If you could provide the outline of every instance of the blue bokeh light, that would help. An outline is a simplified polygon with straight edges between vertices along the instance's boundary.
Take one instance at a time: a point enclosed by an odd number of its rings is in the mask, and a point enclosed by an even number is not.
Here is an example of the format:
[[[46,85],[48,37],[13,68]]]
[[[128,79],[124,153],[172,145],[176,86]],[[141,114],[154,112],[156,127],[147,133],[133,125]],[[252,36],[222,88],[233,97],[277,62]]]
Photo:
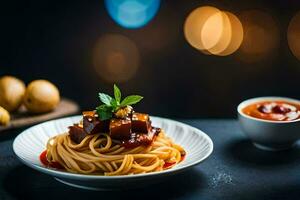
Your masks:
[[[160,4],[160,0],[105,0],[105,5],[110,16],[111,16],[113,20],[121,26],[127,28],[139,28],[145,25],[150,21],[151,21],[157,12],[159,8]]]

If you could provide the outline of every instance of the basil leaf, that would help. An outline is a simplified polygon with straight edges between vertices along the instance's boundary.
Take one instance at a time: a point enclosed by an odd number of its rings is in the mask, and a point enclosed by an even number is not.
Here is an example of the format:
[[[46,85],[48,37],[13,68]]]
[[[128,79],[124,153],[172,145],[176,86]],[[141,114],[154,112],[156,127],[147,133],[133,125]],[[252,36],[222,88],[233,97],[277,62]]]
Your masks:
[[[110,96],[104,93],[99,93],[99,97],[101,102],[109,106],[111,106],[111,102],[113,98]]]
[[[102,112],[98,113],[100,120],[107,120],[112,118],[112,112],[110,111],[108,112]]]
[[[130,105],[136,104],[137,103],[143,99],[143,97],[138,95],[133,95],[126,97],[121,103],[121,92],[119,88],[118,88],[116,84],[114,84],[114,98],[104,93],[99,93],[99,97],[101,101],[103,104],[97,107],[96,110],[97,113],[100,119],[101,120],[105,120],[110,119],[113,117],[113,113],[117,111],[120,107],[124,107]]]
[[[118,88],[116,84],[114,84],[114,96],[117,103],[118,104],[120,104],[121,98],[121,92],[119,88]]]
[[[121,107],[122,106],[132,105],[137,103],[143,99],[143,97],[138,95],[129,95],[131,96],[127,96],[121,103]]]
[[[118,103],[117,102],[115,99],[112,99],[111,102],[112,112],[116,111],[117,110],[118,110],[120,104]]]
[[[110,107],[106,105],[105,106],[104,104],[96,108],[96,111],[101,121],[102,120],[106,120],[112,118],[112,107]]]

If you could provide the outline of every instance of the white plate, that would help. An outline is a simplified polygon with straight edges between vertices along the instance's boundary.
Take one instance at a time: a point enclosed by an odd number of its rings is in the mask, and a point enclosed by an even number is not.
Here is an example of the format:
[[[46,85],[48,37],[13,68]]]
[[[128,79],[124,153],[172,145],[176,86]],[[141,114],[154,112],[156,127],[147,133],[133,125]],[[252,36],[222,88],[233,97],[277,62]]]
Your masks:
[[[202,161],[206,159],[213,152],[213,144],[211,139],[203,132],[191,126],[172,120],[156,117],[150,117],[154,126],[164,129],[166,134],[172,138],[174,142],[182,146],[185,150],[187,154],[184,160],[173,168],[164,171],[142,174],[123,176],[115,176],[109,177],[97,175],[85,175],[66,172],[50,169],[43,166],[39,159],[40,152],[45,151],[47,140],[51,137],[67,131],[69,126],[75,123],[78,123],[82,116],[74,116],[46,122],[40,124],[32,127],[24,131],[15,138],[13,145],[13,150],[20,160],[26,165],[41,172],[51,175],[61,182],[76,187],[87,189],[99,190],[108,189],[125,189],[131,187],[140,187],[163,180],[163,178],[182,171],[200,163]]]

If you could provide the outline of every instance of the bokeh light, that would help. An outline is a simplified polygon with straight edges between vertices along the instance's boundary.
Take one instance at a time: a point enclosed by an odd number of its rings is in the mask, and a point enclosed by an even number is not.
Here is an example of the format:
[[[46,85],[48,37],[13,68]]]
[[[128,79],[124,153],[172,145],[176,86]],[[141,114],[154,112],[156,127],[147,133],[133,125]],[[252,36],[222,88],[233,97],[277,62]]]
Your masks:
[[[189,44],[195,48],[199,50],[204,50],[206,49],[203,44],[202,37],[203,34],[205,36],[206,32],[202,34],[202,30],[204,25],[208,19],[214,15],[216,15],[211,21],[218,20],[218,15],[215,14],[217,14],[221,12],[220,10],[214,7],[208,6],[204,6],[196,9],[191,12],[187,18],[184,25],[184,31],[185,37]],[[215,38],[221,37],[222,36],[216,34],[214,37]],[[210,29],[206,30],[210,32]]]
[[[207,50],[212,54],[218,55],[218,54],[226,49],[229,44],[231,40],[232,31],[230,21],[227,15],[223,12],[220,12],[213,15],[208,19],[203,27],[201,36],[204,45]],[[217,38],[213,39],[215,34],[218,35],[218,40]],[[210,44],[209,40],[213,41],[210,46],[205,44]],[[206,25],[211,28],[207,29],[206,31]]]
[[[105,0],[105,5],[108,12],[112,19],[121,26],[127,28],[139,28],[145,25],[150,21],[151,21],[157,12],[159,8],[160,4],[160,0]]]
[[[269,58],[274,56],[274,50],[278,49],[279,43],[279,35],[280,35],[278,26],[272,17],[268,14],[262,11],[258,10],[252,10],[248,11],[243,11],[239,17],[243,25],[244,32],[244,36],[243,41],[239,49],[238,54],[238,58],[243,61],[251,63]]]
[[[222,12],[218,12],[214,14],[207,19],[204,24],[201,31],[201,40],[203,44],[204,49],[210,49],[216,46],[219,42],[220,41],[223,34],[223,25],[224,21]]]
[[[219,56],[226,56],[231,54],[238,50],[243,40],[243,28],[242,24],[238,18],[232,13],[228,12],[225,12],[227,16],[230,21],[231,33],[231,38],[230,42],[226,48],[221,52],[218,53]]]
[[[287,34],[287,38],[289,47],[291,51],[296,58],[300,60],[300,12],[298,12],[292,19],[289,24]]]
[[[229,55],[235,52],[239,47],[243,39],[243,28],[241,23],[237,17],[233,14],[229,12],[221,11],[219,9],[209,6],[204,6],[193,10],[187,18],[184,25],[184,32],[186,39],[190,45],[199,50],[205,54],[223,56]]]
[[[139,52],[134,42],[128,38],[122,35],[116,34],[108,34],[101,37],[96,43],[93,53],[93,64],[97,73],[98,73],[101,78],[108,82],[124,82],[129,80],[135,75],[138,68],[140,59]]]

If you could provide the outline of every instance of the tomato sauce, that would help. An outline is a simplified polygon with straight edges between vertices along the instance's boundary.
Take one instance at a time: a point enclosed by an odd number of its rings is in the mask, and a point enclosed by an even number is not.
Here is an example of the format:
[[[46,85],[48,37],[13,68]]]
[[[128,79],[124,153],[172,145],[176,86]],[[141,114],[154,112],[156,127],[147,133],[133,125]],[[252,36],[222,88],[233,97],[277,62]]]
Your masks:
[[[300,118],[300,104],[293,103],[286,101],[261,101],[263,102],[259,102],[251,104],[245,107],[242,111],[244,113],[252,117],[266,120],[275,121],[292,121],[296,120]]]
[[[175,162],[166,162],[163,167],[163,169],[167,169],[172,167],[177,163]],[[185,158],[185,154],[186,156],[185,151],[183,155],[182,153],[181,160],[180,159],[179,163],[183,161]]]
[[[47,150],[43,151],[40,155],[40,160],[43,165],[47,167],[58,169],[64,169],[62,165],[61,165],[57,162],[50,162],[48,161],[46,156],[47,152]]]

